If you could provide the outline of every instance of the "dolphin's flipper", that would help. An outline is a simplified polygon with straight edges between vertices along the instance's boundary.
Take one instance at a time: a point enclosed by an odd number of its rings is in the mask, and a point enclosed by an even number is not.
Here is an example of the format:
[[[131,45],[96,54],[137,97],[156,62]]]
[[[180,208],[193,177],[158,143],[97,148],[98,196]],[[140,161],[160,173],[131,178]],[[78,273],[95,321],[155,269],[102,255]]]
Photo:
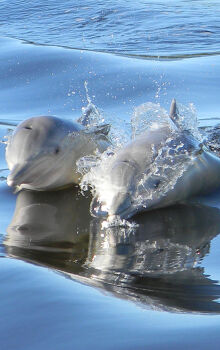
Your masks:
[[[101,124],[103,125],[98,125],[94,127],[93,126],[90,130],[96,134],[100,134],[105,135],[107,136],[109,133],[111,126],[110,124]]]
[[[108,124],[103,124],[101,125],[97,125],[85,128],[83,132],[83,133],[88,135],[91,139],[95,139],[99,144],[99,150],[101,150],[101,152],[105,151],[111,144],[111,142],[108,136],[109,131],[111,126]]]
[[[96,118],[98,120],[100,116],[100,114],[98,110],[95,105],[94,105],[90,102],[86,108],[83,108],[83,112],[81,116],[77,121],[79,123],[85,127],[85,132],[92,133],[96,134],[97,135],[101,134],[107,136],[110,130],[110,125],[108,124],[96,125],[96,123],[94,123],[94,119],[96,122]]]

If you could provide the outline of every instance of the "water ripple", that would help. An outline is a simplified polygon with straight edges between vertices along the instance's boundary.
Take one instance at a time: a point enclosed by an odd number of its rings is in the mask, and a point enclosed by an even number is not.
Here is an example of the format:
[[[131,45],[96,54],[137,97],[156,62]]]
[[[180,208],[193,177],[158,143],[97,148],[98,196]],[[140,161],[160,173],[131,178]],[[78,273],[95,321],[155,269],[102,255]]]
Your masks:
[[[32,0],[25,4],[20,0],[0,2],[1,20],[0,34],[27,40],[31,40],[41,43],[62,46],[66,45],[75,48],[140,55],[160,55],[165,56],[169,55],[211,53],[218,51],[219,47],[220,28],[219,21],[220,5],[218,1],[199,0],[195,2],[181,0],[177,2],[172,1],[168,3],[163,0],[150,1],[144,0],[136,2],[109,0],[104,2],[99,0],[94,4],[91,0],[87,0],[81,5],[78,0],[74,5],[71,0],[60,2],[51,0],[46,2],[40,0],[37,4]]]

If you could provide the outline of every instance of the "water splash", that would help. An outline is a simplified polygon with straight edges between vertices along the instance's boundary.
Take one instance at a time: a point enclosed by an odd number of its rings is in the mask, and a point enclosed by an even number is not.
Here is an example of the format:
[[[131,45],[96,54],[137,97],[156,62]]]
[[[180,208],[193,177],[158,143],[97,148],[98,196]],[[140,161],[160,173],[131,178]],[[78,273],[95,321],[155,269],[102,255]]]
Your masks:
[[[120,135],[124,133],[120,130],[117,134],[112,132],[110,136],[111,137],[112,145],[107,151],[102,154],[98,154],[95,158],[93,157],[84,157],[79,160],[77,164],[79,172],[84,175],[81,184],[81,188],[84,190],[88,190],[89,186],[93,190],[104,187],[105,185],[105,174],[107,169],[110,162],[114,160],[120,150],[125,146],[126,142],[124,138]],[[167,125],[171,128],[173,127],[172,123],[166,110],[160,107],[160,105],[148,102],[141,105],[135,108],[130,123],[132,131],[130,137],[130,141],[138,136],[142,133],[149,129],[154,129],[163,125]],[[88,102],[90,103],[89,97]]]
[[[109,217],[105,220],[103,220],[101,226],[101,230],[106,230],[107,233],[109,229],[110,231],[115,227],[120,227],[120,232],[124,232],[124,235],[128,236],[133,233],[134,233],[138,226],[139,226],[137,223],[128,221],[129,220],[122,219],[118,216],[114,216],[116,217]]]
[[[83,175],[84,175],[81,181],[80,186],[82,190],[82,191],[86,191],[90,189],[94,195],[99,183],[101,184],[103,179],[101,175],[104,173],[111,158],[114,154],[113,148],[112,150],[110,146],[110,148],[101,154],[99,152],[95,158],[89,157],[83,157],[78,160],[77,165],[78,171]]]
[[[137,138],[136,137],[150,128],[155,128],[159,126],[161,127],[162,125],[171,127],[171,123],[172,123],[166,110],[163,108],[158,104],[147,102],[148,103],[141,104],[141,105],[134,108],[134,110],[133,114],[131,118],[132,138],[133,139]]]
[[[196,112],[192,104],[188,107],[180,105],[180,112],[179,129],[171,120],[167,111],[158,104],[149,103],[145,103],[135,108],[131,120],[131,139],[135,139],[147,132],[149,133],[164,129],[166,138],[155,145],[148,145],[146,150],[142,149],[150,159],[150,162],[144,162],[142,171],[135,176],[135,189],[132,190],[132,207],[137,208],[141,207],[144,208],[149,207],[159,199],[166,196],[167,193],[173,189],[178,180],[193,163],[197,155],[201,150],[200,141],[202,137],[197,126],[197,121]],[[98,200],[93,202],[93,214],[102,215],[107,215],[115,199],[115,194],[123,191],[117,184],[113,184],[111,180],[111,169],[119,153],[124,145],[119,146],[116,141],[112,147],[95,159],[81,159],[80,162],[84,164],[84,170],[81,185],[82,190],[87,190],[90,188],[94,197]],[[187,138],[183,135],[188,134]]]
[[[92,102],[92,101],[89,95],[88,86],[88,82],[86,81],[85,80],[84,85],[86,93],[87,105],[86,107],[82,107],[82,114],[80,118],[79,117],[78,122],[85,126],[89,128],[92,127],[99,125],[103,123],[104,123],[104,118],[101,112]]]
[[[201,142],[205,141],[204,140],[204,136],[199,128],[197,113],[196,109],[193,103],[191,103],[187,106],[180,103],[178,103],[178,111],[179,121],[181,129],[190,132],[193,137],[194,137]]]
[[[153,156],[151,164],[147,172],[143,174],[139,179],[135,194],[134,199],[135,206],[147,207],[148,203],[154,202],[159,198],[166,195],[166,194],[173,189],[177,181],[184,173],[194,161],[195,155],[190,149],[185,148],[185,144],[182,142],[181,138],[178,139],[176,132],[173,132],[171,137],[168,137],[165,142],[161,144],[159,149],[155,149],[154,145],[152,146],[153,152]],[[172,141],[176,138],[176,142]]]

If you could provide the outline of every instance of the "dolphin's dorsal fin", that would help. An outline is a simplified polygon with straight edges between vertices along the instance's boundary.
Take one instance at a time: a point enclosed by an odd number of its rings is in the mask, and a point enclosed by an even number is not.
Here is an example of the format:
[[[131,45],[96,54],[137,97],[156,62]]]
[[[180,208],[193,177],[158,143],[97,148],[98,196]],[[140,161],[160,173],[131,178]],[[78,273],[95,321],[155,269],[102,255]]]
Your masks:
[[[98,125],[90,127],[88,127],[85,131],[89,133],[93,133],[97,135],[99,134],[106,135],[106,137],[109,133],[111,126],[110,124],[101,124],[103,125]]]
[[[176,101],[174,98],[171,103],[170,109],[170,113],[169,115],[171,119],[178,128],[180,125],[179,118],[179,114],[177,106]]]

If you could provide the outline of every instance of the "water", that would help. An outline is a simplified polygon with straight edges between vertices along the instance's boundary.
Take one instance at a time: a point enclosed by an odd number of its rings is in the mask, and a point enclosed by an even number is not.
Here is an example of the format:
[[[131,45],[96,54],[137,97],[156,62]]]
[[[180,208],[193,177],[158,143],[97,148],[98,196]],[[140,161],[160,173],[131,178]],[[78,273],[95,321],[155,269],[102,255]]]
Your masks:
[[[5,179],[8,173],[4,157],[5,144],[0,142],[0,279],[1,283],[0,298],[1,315],[0,328],[0,349],[88,349],[152,349],[219,348],[219,302],[220,196],[219,192],[200,198],[200,203],[190,203],[142,214],[125,226],[111,226],[104,220],[91,217],[89,211],[91,196],[88,192],[83,196],[75,189],[46,193],[21,192],[16,195],[8,188]],[[197,118],[200,127],[213,126],[219,122],[220,67],[219,48],[220,31],[219,24],[220,5],[218,1],[132,1],[78,2],[64,1],[30,2],[2,0],[0,4],[1,23],[0,28],[0,138],[11,132],[20,121],[35,115],[54,115],[72,120],[78,119],[86,109],[89,100],[98,109],[100,118],[111,125],[112,140],[120,145],[127,141],[145,125],[143,119],[135,119],[146,106],[157,104],[158,108],[167,111],[173,97],[180,103],[187,127],[194,125]]]
[[[26,2],[25,1],[1,1],[1,32],[9,36],[40,43],[71,47],[75,48],[109,52],[116,52],[125,54],[150,56],[155,55],[170,56],[196,54],[219,53],[219,43],[220,29],[219,20],[220,10],[218,1],[199,0],[193,1],[180,0],[176,1],[154,0],[130,1],[120,0],[120,2],[113,0],[95,2],[91,0],[84,1],[82,5],[81,1],[65,1],[61,3],[57,1],[40,1],[36,4],[34,0]]]

